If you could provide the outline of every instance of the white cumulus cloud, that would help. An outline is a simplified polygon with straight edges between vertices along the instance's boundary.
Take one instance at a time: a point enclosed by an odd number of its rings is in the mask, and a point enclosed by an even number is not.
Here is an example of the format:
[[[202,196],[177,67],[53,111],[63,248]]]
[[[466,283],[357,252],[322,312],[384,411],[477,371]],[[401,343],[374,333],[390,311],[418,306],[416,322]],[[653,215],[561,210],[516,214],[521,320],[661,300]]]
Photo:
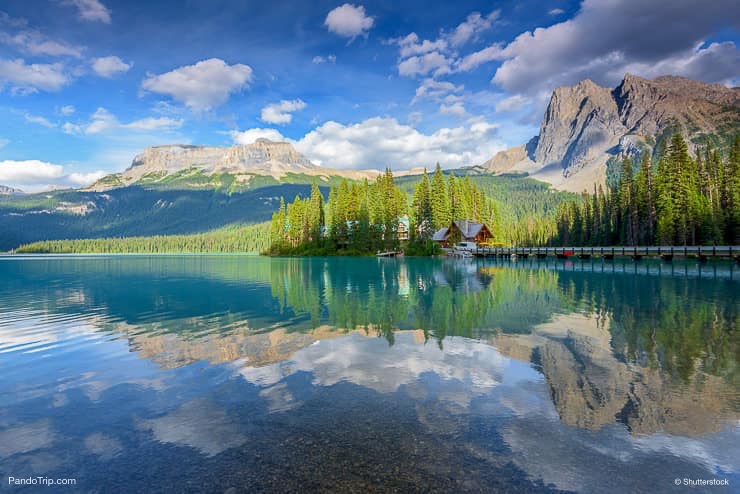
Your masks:
[[[26,54],[37,56],[42,56],[46,55],[55,57],[62,56],[68,56],[81,58],[84,48],[53,40],[48,38],[37,31],[30,30],[28,31],[22,31],[12,35],[6,32],[0,32],[0,43],[11,46]]]
[[[496,10],[484,16],[478,12],[470,13],[466,19],[450,32],[442,32],[436,40],[421,40],[417,34],[413,32],[404,37],[392,38],[387,42],[399,45],[399,54],[398,71],[399,75],[407,77],[426,76],[430,74],[435,77],[459,71],[468,71],[491,59],[492,49],[482,50],[462,59],[457,50],[466,44],[476,39],[484,32],[490,29],[500,16],[500,11]]]
[[[426,40],[420,40],[417,34],[413,32],[404,37],[391,40],[392,43],[397,43],[399,46],[399,54],[401,58],[412,57],[410,56],[420,55],[434,51],[445,51],[448,47],[448,42],[444,39],[439,39],[434,41]]]
[[[66,122],[62,127],[65,133],[72,134],[84,134],[91,135],[104,133],[117,130],[130,130],[142,132],[155,131],[171,131],[180,128],[184,123],[184,119],[176,119],[168,117],[149,117],[132,121],[128,123],[122,123],[118,118],[105,108],[99,107],[91,117],[89,122],[81,123],[76,123]]]
[[[40,125],[44,127],[51,128],[55,127],[56,125],[43,116],[39,116],[26,113],[24,116],[26,122],[35,124]]]
[[[110,173],[100,170],[92,172],[86,173],[71,173],[66,176],[67,182],[71,184],[76,186],[83,187],[91,184],[99,180]]]
[[[325,20],[324,24],[329,31],[341,36],[353,39],[360,35],[367,36],[367,34],[374,24],[374,19],[366,14],[364,6],[361,5],[357,6],[346,3],[341,6],[334,9],[329,12]]]
[[[431,134],[425,134],[408,125],[401,124],[394,118],[374,117],[355,124],[344,125],[331,120],[311,131],[295,144],[296,149],[323,166],[344,169],[371,168],[382,169],[389,166],[395,169],[413,168],[422,166],[431,167],[438,161],[445,167],[479,164],[504,147],[495,138],[495,129],[491,126],[478,123],[452,128],[442,128]]]
[[[453,116],[462,117],[467,115],[467,113],[462,102],[456,102],[451,104],[441,104],[439,110],[441,114],[445,115],[449,115]]]
[[[314,56],[312,60],[313,65],[314,64],[320,64],[329,63],[333,64],[336,63],[336,56],[332,54],[330,54],[325,57],[320,55]]]
[[[76,109],[73,105],[64,105],[66,106],[62,106],[60,110],[59,110],[62,115],[67,116],[71,115],[71,114],[75,113]]]
[[[456,85],[447,81],[438,81],[427,77],[415,91],[415,95],[411,103],[412,105],[426,98],[438,101],[446,100],[449,103],[463,97],[459,95],[464,89],[464,85]]]
[[[287,140],[280,132],[275,129],[267,128],[253,128],[242,132],[236,131],[232,131],[230,134],[235,144],[247,145],[253,143],[260,139],[266,139],[277,142],[281,142]]]
[[[109,25],[111,21],[111,11],[98,0],[62,0],[61,4],[75,7],[78,11],[78,15],[81,20],[96,22],[101,22]]]
[[[63,64],[59,63],[47,64],[26,64],[23,59],[8,60],[4,59],[0,59],[0,87],[8,84],[12,86],[14,92],[24,94],[32,93],[41,90],[52,92],[59,90],[70,82],[71,78],[66,72]]]
[[[416,89],[415,96],[417,98],[421,98],[425,97],[434,98],[438,98],[446,95],[450,93],[458,93],[464,90],[464,85],[456,85],[447,81],[438,81],[429,78],[424,80],[420,86]]]
[[[292,118],[292,113],[303,109],[306,107],[306,103],[299,99],[293,100],[282,100],[278,103],[268,105],[261,110],[261,120],[267,123],[278,124],[286,124],[291,122]]]
[[[530,98],[517,94],[503,99],[496,104],[495,108],[496,112],[516,112],[522,110],[524,107],[532,102]]]
[[[452,60],[448,58],[440,52],[434,51],[425,54],[408,58],[399,63],[398,68],[399,74],[403,76],[412,77],[419,75],[424,76],[431,74],[436,77],[442,75],[452,73]]]
[[[482,16],[479,12],[474,12],[467,16],[465,21],[458,25],[454,31],[449,36],[450,43],[454,46],[460,46],[472,40],[481,33],[491,28],[493,24],[500,16],[500,10],[495,10],[486,16]]]
[[[211,58],[189,66],[184,66],[160,75],[151,75],[142,82],[142,88],[147,91],[167,95],[181,102],[194,111],[208,111],[226,102],[232,93],[239,91],[248,86],[254,76],[251,66],[240,64],[228,65],[223,59]]]
[[[502,46],[500,43],[496,43],[480,50],[469,54],[460,59],[457,64],[457,68],[459,71],[466,72],[474,69],[483,64],[493,61],[505,59],[502,53]]]
[[[506,147],[497,137],[497,126],[478,118],[470,118],[465,125],[451,128],[442,128],[431,134],[422,133],[410,125],[401,124],[395,118],[375,117],[353,124],[343,124],[333,121],[327,122],[309,132],[298,141],[286,138],[275,129],[250,129],[242,132],[232,131],[231,136],[236,144],[249,144],[262,137],[275,141],[287,141],[316,164],[330,168],[345,169],[382,169],[389,166],[395,169],[407,169],[425,166],[431,168],[438,162],[445,167],[455,167],[480,164]]]
[[[93,58],[92,67],[95,73],[104,78],[112,78],[118,75],[126,72],[131,68],[132,64],[126,63],[116,56],[109,56],[105,57]]]
[[[38,160],[24,160],[20,161],[10,160],[0,161],[0,183],[7,184],[25,185],[44,184],[48,183],[63,176],[64,172],[63,166],[50,163]]]
[[[694,48],[664,59],[656,63],[635,62],[627,64],[623,69],[625,73],[639,74],[644,77],[652,78],[662,75],[671,74],[684,75],[691,78],[700,78],[710,75],[709,82],[719,82],[732,85],[733,81],[740,77],[740,52],[734,42],[727,41],[719,43],[712,43],[705,47],[698,43]],[[712,73],[717,74],[711,78]]]
[[[670,0],[656,0],[649,2],[638,0],[609,1],[584,0],[575,17],[548,27],[522,33],[503,49],[501,55],[505,61],[496,71],[492,82],[505,90],[532,96],[540,92],[549,92],[555,87],[589,78],[600,84],[610,86],[616,85],[628,70],[646,77],[662,74],[680,75],[709,82],[728,82],[740,76],[737,47],[731,41],[704,46],[704,41],[719,29],[736,27],[740,21],[736,0],[717,0],[710,2],[691,0],[677,2]]]
[[[101,170],[85,173],[65,173],[65,166],[39,160],[5,160],[0,162],[0,184],[17,187],[30,192],[56,187],[75,187],[88,186],[109,173]]]

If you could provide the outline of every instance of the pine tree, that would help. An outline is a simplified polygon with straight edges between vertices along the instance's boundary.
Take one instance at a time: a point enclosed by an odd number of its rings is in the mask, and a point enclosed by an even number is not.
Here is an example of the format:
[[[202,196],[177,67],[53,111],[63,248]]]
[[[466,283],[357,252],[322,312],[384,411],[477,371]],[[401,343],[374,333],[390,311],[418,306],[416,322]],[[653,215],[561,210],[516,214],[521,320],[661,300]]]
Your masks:
[[[740,136],[736,136],[732,145],[722,184],[722,205],[724,212],[725,238],[725,242],[731,245],[736,245],[740,244]]]
[[[316,181],[314,179],[312,186],[308,212],[310,220],[309,224],[311,240],[314,242],[318,242],[321,240],[322,232],[325,226],[324,200]]]
[[[620,221],[621,228],[620,233],[620,241],[622,245],[637,245],[637,239],[638,219],[634,176],[632,164],[632,160],[628,157],[623,159],[622,173],[619,185],[619,199]]]
[[[637,178],[637,206],[639,213],[639,228],[638,237],[640,245],[653,245],[655,241],[656,218],[655,199],[655,185],[652,170],[652,162],[649,154],[646,150],[642,155],[641,163]]]
[[[425,168],[421,181],[417,185],[414,192],[413,201],[414,230],[418,231],[418,238],[421,240],[430,240],[435,230],[430,199],[430,185],[426,169]]]
[[[676,175],[667,155],[665,141],[664,139],[658,164],[658,175],[656,181],[656,185],[657,235],[659,244],[664,245],[674,245],[676,236],[676,211],[677,207],[675,198],[676,192],[674,191]]]
[[[672,138],[668,152],[668,161],[671,177],[673,178],[671,187],[674,203],[676,207],[675,214],[675,224],[676,244],[681,245],[695,244],[695,230],[697,211],[697,197],[698,193],[695,164],[688,153],[688,147],[680,133],[675,133]]]
[[[460,185],[462,181],[452,173],[451,173],[448,180],[448,200],[450,204],[450,223],[454,220],[464,219],[464,213],[463,198]],[[449,225],[444,225],[445,227]]]
[[[437,163],[434,175],[431,184],[431,198],[430,198],[434,228],[435,230],[449,225],[451,221],[450,210],[450,206],[447,191],[447,186],[439,163]]]

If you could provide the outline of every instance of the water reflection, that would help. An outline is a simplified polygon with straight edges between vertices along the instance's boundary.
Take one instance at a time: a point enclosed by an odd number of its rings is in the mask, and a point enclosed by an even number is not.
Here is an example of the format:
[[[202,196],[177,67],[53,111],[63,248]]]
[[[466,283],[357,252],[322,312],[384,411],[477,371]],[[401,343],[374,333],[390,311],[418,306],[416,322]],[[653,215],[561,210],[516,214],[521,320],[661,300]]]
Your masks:
[[[3,472],[44,474],[78,472],[88,489],[161,490],[185,479],[185,490],[324,490],[494,491],[499,490],[668,491],[676,477],[740,479],[738,349],[739,287],[731,264],[677,266],[670,275],[660,263],[632,263],[386,259],[265,259],[218,257],[65,258],[0,259],[0,464]],[[182,466],[180,479],[160,473],[174,462]]]

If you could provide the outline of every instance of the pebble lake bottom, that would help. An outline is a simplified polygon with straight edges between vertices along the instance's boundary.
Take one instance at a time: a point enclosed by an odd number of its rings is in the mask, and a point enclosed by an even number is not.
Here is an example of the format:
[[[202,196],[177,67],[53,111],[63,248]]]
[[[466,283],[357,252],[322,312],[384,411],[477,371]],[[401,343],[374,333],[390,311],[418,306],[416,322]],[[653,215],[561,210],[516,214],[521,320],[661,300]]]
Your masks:
[[[429,492],[736,492],[740,491],[739,267],[731,263],[673,262],[671,270],[659,261],[589,261],[472,259],[266,258],[231,256],[0,256],[0,492]],[[75,480],[72,485],[14,484],[11,479]]]

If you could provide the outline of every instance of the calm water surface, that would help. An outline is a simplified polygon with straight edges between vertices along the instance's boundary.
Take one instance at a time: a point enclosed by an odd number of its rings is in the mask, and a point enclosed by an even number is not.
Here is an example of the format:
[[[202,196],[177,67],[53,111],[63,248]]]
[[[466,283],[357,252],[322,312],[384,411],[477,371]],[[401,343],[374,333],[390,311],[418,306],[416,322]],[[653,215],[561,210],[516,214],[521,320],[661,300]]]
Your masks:
[[[738,374],[740,299],[740,268],[731,264],[584,261],[377,259],[275,259],[240,257],[0,257],[0,470],[3,492],[548,492],[740,492],[740,380]],[[8,477],[76,478],[75,487],[9,486]],[[676,479],[727,479],[728,487],[676,487]]]

